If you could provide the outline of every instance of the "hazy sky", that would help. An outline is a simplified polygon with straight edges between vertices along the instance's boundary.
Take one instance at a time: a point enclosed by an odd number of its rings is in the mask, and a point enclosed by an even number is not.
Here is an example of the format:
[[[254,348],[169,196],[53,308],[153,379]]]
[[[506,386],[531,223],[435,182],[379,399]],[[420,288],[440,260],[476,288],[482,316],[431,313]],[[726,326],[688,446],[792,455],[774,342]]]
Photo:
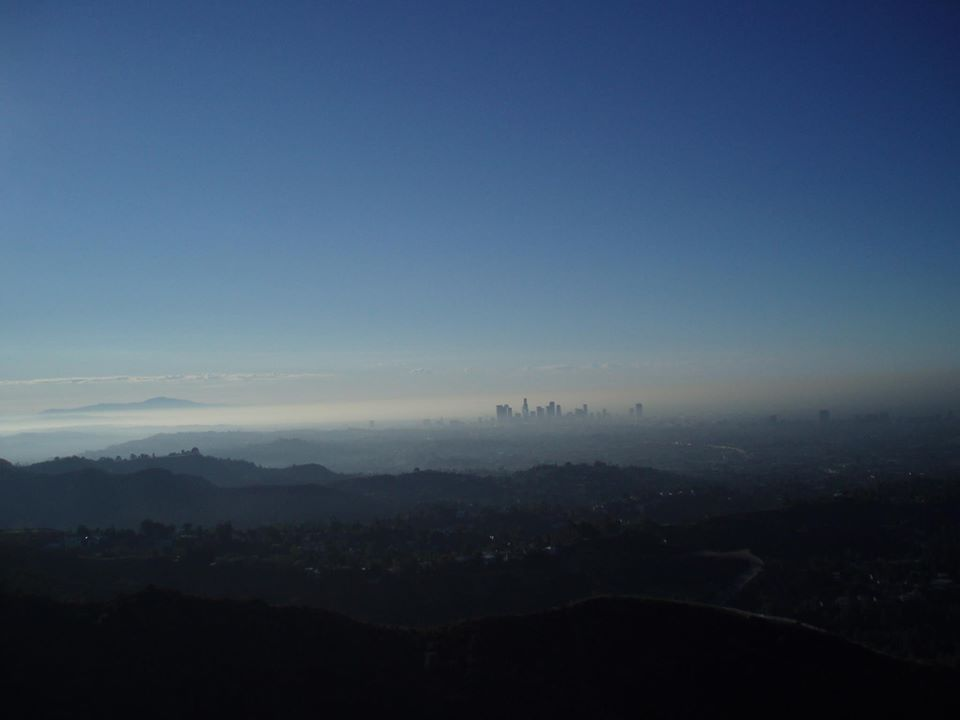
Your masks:
[[[16,411],[163,394],[236,402],[308,402],[494,395],[542,392],[633,397],[656,387],[817,382],[827,395],[852,377],[956,378],[960,355],[960,6],[954,2],[454,2],[0,2],[0,407]]]

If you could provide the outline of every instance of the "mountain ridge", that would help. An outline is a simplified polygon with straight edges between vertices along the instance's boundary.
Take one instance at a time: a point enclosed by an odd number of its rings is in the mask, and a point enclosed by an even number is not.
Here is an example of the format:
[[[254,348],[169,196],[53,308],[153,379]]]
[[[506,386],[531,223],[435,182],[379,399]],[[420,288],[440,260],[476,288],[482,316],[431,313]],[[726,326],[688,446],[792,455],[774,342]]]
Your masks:
[[[65,414],[111,412],[147,411],[174,409],[193,409],[211,407],[216,407],[213,405],[187,400],[162,396],[158,396],[141,401],[121,403],[101,403],[73,408],[55,408],[43,410],[40,414]]]

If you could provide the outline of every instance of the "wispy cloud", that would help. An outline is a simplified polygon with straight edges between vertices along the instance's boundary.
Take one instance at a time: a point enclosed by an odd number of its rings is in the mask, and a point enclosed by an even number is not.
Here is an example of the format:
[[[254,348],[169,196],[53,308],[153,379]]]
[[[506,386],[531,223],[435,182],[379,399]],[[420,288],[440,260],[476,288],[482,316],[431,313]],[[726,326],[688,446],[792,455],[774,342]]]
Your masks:
[[[542,373],[561,373],[575,371],[581,369],[576,366],[572,365],[554,364],[556,365],[528,366],[524,368],[527,372]]]
[[[582,373],[593,372],[609,372],[621,369],[624,366],[614,363],[593,363],[586,365],[560,364],[543,365],[539,366],[528,366],[523,369],[528,372],[549,374],[572,373],[578,372]]]
[[[333,373],[290,373],[271,372],[267,373],[208,373],[186,374],[149,375],[78,376],[72,377],[20,379],[0,379],[0,387],[23,386],[67,385],[128,384],[185,383],[229,382],[242,382],[278,380],[319,379],[335,377]]]

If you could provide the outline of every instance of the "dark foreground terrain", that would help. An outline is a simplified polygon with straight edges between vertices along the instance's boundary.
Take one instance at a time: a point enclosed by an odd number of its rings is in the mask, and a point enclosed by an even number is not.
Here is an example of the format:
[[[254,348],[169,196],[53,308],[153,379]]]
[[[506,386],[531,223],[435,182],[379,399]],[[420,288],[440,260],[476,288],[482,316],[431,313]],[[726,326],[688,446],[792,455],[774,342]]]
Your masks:
[[[960,491],[957,474],[867,473],[848,468],[805,480],[778,475],[697,477],[648,468],[590,464],[539,465],[522,471],[468,474],[424,470],[398,475],[342,475],[318,465],[267,468],[187,450],[163,457],[64,458],[27,467],[0,462],[0,643],[7,703],[40,717],[189,717],[217,713],[229,717],[384,716],[445,717],[960,717],[956,695],[960,650]]]
[[[486,617],[525,614],[595,596],[643,596],[716,605],[798,620],[904,659],[930,661],[960,669],[960,477],[836,474],[823,482],[729,479],[725,483],[656,470],[602,464],[537,466],[514,474],[475,475],[424,471],[395,476],[344,476],[318,466],[269,469],[187,451],[167,457],[95,461],[69,457],[25,468],[0,462],[0,589],[69,602],[104,602],[154,586],[208,598],[256,599],[278,606],[308,606],[376,624],[429,627]]]
[[[10,595],[0,597],[2,657],[6,706],[24,708],[26,717],[207,717],[214,707],[222,717],[309,717],[383,714],[425,717],[809,717],[829,714],[850,717],[958,717],[957,675],[950,670],[897,660],[800,624],[704,606],[634,598],[599,598],[532,615],[484,619],[441,628],[416,631],[365,624],[322,610],[270,607],[262,603],[203,600],[150,589],[108,604],[65,604]]]

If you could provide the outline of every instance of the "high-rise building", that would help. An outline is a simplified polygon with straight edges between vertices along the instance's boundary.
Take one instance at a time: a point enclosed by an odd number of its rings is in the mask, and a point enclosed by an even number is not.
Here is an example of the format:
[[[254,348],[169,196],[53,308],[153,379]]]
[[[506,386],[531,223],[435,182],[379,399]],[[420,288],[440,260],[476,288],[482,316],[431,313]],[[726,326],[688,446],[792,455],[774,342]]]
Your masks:
[[[529,409],[528,402],[527,398],[523,398],[522,413],[523,418],[528,418],[530,413],[529,414]]]
[[[549,401],[547,408],[547,417],[554,417],[556,413],[556,405],[554,401]]]
[[[633,413],[635,421],[639,421],[641,419],[643,411],[643,404],[639,402],[635,404]]]
[[[556,416],[561,418],[562,414],[562,408],[560,404],[556,404]]]

